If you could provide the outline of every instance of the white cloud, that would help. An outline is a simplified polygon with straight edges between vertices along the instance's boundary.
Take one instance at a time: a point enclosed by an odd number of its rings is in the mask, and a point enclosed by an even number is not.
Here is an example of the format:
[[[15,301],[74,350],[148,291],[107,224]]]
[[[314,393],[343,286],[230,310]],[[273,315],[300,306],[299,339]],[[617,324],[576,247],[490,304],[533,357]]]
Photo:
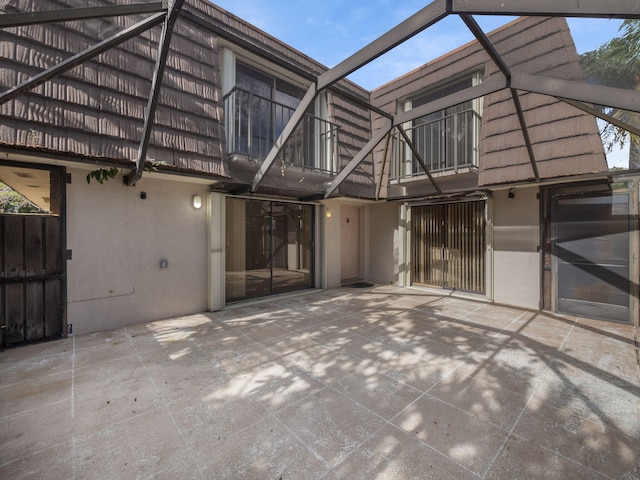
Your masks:
[[[473,38],[465,28],[450,28],[447,24],[440,27],[434,27],[412,38],[369,64],[353,74],[349,78],[358,84],[368,89],[376,88],[425,64],[465,44]]]

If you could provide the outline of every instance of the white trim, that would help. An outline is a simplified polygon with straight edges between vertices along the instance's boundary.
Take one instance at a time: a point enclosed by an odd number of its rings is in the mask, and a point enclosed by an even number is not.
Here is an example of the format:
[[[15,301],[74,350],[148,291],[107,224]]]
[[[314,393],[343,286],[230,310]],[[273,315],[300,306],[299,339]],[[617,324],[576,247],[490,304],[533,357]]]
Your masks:
[[[398,284],[402,287],[409,287],[411,284],[410,272],[411,266],[409,253],[411,250],[411,237],[410,233],[411,227],[411,205],[408,203],[403,203],[400,208],[399,237],[399,248],[398,257],[399,261]]]
[[[232,90],[236,83],[236,57],[235,52],[228,48],[220,48],[220,58],[221,80],[222,92],[223,96],[227,95]]]
[[[485,296],[489,301],[494,301],[494,284],[495,280],[494,269],[494,211],[495,201],[492,195],[485,197],[485,246],[486,250],[485,255]]]
[[[269,75],[274,76],[306,90],[309,88],[311,82],[302,77],[274,64],[263,58],[229,42],[219,39],[220,51],[225,50],[233,52],[235,58],[250,66],[256,67],[259,70]],[[235,78],[232,86],[235,86]],[[234,74],[235,76],[235,67]]]
[[[207,196],[207,222],[208,270],[208,297],[207,302],[209,311],[214,311],[219,310],[225,307],[225,257],[226,253],[225,249],[226,229],[225,221],[226,215],[226,200],[224,194],[209,192]]]

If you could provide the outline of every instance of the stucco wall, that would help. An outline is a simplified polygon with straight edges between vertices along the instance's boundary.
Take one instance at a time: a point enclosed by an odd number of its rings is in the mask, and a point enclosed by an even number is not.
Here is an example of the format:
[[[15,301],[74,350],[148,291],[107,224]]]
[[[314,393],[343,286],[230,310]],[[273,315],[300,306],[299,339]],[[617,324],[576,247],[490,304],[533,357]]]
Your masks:
[[[399,256],[399,246],[400,239],[398,231],[400,205],[396,203],[380,203],[368,206],[370,219],[368,231],[366,233],[369,243],[370,256],[368,262],[368,280],[377,284],[397,284],[398,280]]]
[[[206,187],[202,185],[144,177],[135,188],[123,186],[121,176],[100,185],[94,181],[88,185],[85,179],[87,171],[69,170],[72,175],[72,183],[67,186],[67,248],[72,250],[72,259],[68,261],[67,322],[73,325],[73,333],[77,334],[102,330],[207,310],[207,238]],[[199,193],[203,200],[203,208],[197,210],[192,207],[192,196]],[[167,259],[167,268],[161,268],[160,261]],[[146,191],[146,199],[142,199],[140,193]]]
[[[536,198],[538,188],[520,188],[514,191],[514,198],[508,198],[508,190],[495,191],[493,198],[493,268],[494,276],[493,280],[494,302],[529,308],[538,309],[540,298],[540,254],[537,250],[540,241],[539,218],[539,202]]]
[[[335,288],[341,286],[341,267],[340,263],[341,259],[340,238],[340,204],[339,200],[331,199],[323,202],[325,206],[323,253],[325,259],[323,267],[324,273],[323,283],[322,288]],[[327,219],[326,212],[330,212],[331,216]]]

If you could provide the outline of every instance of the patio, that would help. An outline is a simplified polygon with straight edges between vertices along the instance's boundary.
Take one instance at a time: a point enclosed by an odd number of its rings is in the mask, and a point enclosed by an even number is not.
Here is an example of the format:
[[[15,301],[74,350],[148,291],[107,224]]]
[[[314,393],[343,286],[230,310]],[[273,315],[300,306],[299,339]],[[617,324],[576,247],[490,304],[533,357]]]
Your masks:
[[[412,289],[378,288],[315,291],[210,313],[190,316],[3,351],[0,360],[0,478],[64,478],[271,479],[580,478],[640,478],[640,372],[633,327],[581,318],[564,318]]]

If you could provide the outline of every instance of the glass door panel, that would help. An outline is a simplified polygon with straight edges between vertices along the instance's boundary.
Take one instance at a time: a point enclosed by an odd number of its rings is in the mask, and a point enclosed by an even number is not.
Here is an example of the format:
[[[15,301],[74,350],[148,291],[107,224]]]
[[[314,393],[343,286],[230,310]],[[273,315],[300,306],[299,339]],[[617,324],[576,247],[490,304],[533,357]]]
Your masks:
[[[231,198],[227,198],[226,215],[226,301],[228,302],[299,290],[313,287],[313,206],[300,204]]]
[[[632,283],[630,276],[630,241],[631,223],[630,196],[628,192],[615,192],[601,196],[557,198],[556,203],[555,237],[553,243],[557,281],[557,310],[562,313],[582,315],[592,318],[629,322],[630,318],[630,299]]]

